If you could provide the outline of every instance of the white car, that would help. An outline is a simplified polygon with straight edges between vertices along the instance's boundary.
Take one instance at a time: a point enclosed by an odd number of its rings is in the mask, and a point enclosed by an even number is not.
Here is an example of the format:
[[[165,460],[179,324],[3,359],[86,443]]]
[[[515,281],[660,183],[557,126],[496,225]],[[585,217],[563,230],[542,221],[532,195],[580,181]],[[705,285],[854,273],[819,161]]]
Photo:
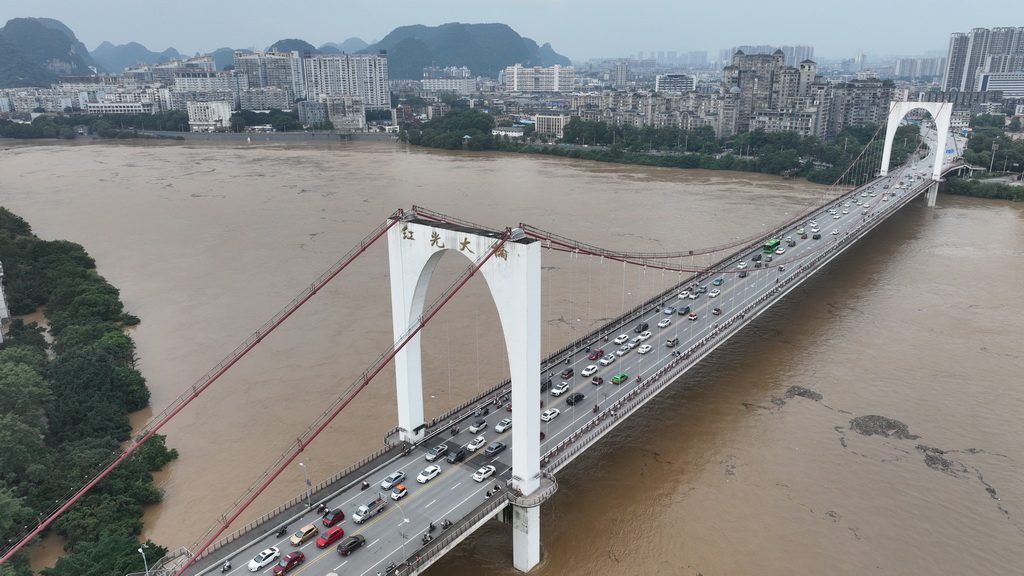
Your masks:
[[[279,548],[275,547],[271,547],[262,551],[248,563],[247,567],[249,571],[256,572],[274,562],[279,558],[281,554]]]
[[[616,357],[614,354],[605,354],[598,362],[603,366],[607,366],[614,362]],[[589,376],[589,374],[584,374],[584,376]]]
[[[422,484],[427,482],[436,477],[441,473],[441,468],[437,465],[431,465],[422,471],[417,477],[417,482]]]
[[[495,466],[491,465],[485,465],[476,471],[473,475],[473,479],[477,482],[482,482],[486,480],[492,476],[496,471]]]
[[[557,397],[563,394],[569,390],[569,384],[566,382],[562,382],[552,388],[550,394]]]
[[[738,267],[736,268],[741,270],[747,268],[748,264],[746,261],[742,261],[744,262],[740,262],[737,266]]]
[[[657,325],[659,328],[663,328],[667,327],[671,324],[672,320],[671,318],[665,318],[660,321],[659,321]]]
[[[839,234],[839,230],[837,229],[832,229],[834,230],[830,233],[833,235],[837,235]]]
[[[637,337],[641,341],[645,341],[651,338],[653,334],[649,331],[642,331]]]
[[[652,346],[647,344],[643,344],[645,345],[640,346],[638,350],[639,355],[640,354],[645,354],[651,351],[652,350]]]
[[[616,355],[621,357],[628,353],[632,348],[628,343],[622,345],[619,349],[615,351]]]
[[[541,414],[541,420],[546,422],[552,420],[560,414],[559,409],[552,408],[547,410]]]
[[[837,214],[834,214],[833,217],[835,219],[839,219],[841,216]]]
[[[627,334],[621,334],[613,340],[614,344],[619,345],[623,344],[629,340],[629,335]]]
[[[847,209],[845,209],[841,212],[844,214],[849,214],[849,210]]]
[[[690,293],[689,290],[684,290],[678,294],[677,298],[680,299],[684,299],[688,297]]]
[[[592,375],[598,371],[598,367],[595,365],[589,365],[581,371],[581,375],[584,377],[588,377]]]
[[[709,294],[709,298],[714,298],[720,295],[721,291],[718,289],[713,289]]]
[[[504,432],[512,427],[512,418],[505,418],[497,424],[495,428],[495,432],[500,433]]]
[[[809,226],[814,227],[818,226],[818,224],[817,222],[812,220],[813,221],[809,222]]]
[[[474,440],[467,444],[466,448],[468,452],[474,452],[485,445],[486,441],[484,436],[477,436]]]
[[[694,300],[698,298],[699,296],[699,292],[691,292],[688,297],[689,299]]]
[[[818,227],[816,226],[811,228],[811,233],[817,233],[820,231]]]
[[[783,254],[786,252],[785,247],[780,247],[774,252],[777,254]]]

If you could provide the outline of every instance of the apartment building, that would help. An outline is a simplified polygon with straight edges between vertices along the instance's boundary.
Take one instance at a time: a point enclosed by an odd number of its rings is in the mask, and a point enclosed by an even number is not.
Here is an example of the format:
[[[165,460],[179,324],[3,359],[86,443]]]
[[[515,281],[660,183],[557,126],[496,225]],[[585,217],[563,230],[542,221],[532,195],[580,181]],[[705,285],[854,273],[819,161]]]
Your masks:
[[[557,65],[550,67],[524,67],[518,63],[513,66],[505,68],[504,73],[505,90],[509,92],[567,92],[572,90],[575,82],[574,67]]]
[[[992,29],[976,28],[967,33],[951,33],[946,62],[946,67],[942,87],[942,91],[957,90],[964,92],[977,91],[981,74],[1015,72],[1024,70],[1024,27],[1001,27]]]
[[[308,55],[303,59],[307,98],[314,99],[324,95],[349,95],[361,97],[367,110],[389,110],[391,103],[388,81],[387,54],[383,51],[378,54],[336,54]]]
[[[250,87],[257,88],[277,88],[287,91],[290,101],[306,98],[306,85],[304,75],[304,68],[302,56],[298,51],[284,52],[273,51],[264,53],[259,52],[235,51],[233,59],[235,70],[240,73],[245,74],[250,78]]]

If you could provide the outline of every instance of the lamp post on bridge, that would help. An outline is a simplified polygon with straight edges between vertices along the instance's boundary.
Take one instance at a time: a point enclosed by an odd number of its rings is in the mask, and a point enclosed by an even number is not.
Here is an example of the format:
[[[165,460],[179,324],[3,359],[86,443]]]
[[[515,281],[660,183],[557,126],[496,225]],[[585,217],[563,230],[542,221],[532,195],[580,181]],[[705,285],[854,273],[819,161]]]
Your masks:
[[[145,572],[146,576],[149,576],[148,560],[147,559],[144,550],[146,548],[148,548],[148,545],[142,544],[138,551],[142,557],[144,562]]]
[[[304,476],[304,480],[307,502],[307,507],[311,510],[311,486],[310,482],[308,478],[307,468],[304,463],[300,462],[299,465],[303,470]]]
[[[402,554],[402,561],[405,561],[407,559],[405,547],[405,542],[409,537],[407,532],[402,531],[402,525],[409,523],[410,521],[405,515],[403,510],[400,505],[396,500],[395,505],[398,509],[402,517],[402,521],[399,527],[399,534],[401,538]]]

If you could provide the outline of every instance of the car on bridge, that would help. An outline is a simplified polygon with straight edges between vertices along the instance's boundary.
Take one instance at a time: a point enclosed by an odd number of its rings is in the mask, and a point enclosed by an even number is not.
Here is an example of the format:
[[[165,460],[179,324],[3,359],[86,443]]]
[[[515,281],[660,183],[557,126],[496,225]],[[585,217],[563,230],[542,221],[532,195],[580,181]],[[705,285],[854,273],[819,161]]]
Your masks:
[[[339,522],[344,520],[345,516],[344,512],[340,508],[336,508],[327,512],[323,517],[322,522],[325,527],[330,527]]]
[[[247,569],[252,572],[256,572],[276,561],[281,556],[280,551],[277,547],[272,547],[263,550],[247,564]]]
[[[774,252],[779,255],[780,255],[785,253],[786,251],[785,247],[781,247],[781,246]]]
[[[569,390],[569,385],[567,382],[563,382],[551,389],[550,394],[555,397],[559,396],[563,394]]]
[[[649,326],[650,325],[646,322],[641,322],[634,328],[634,332],[636,333],[640,333],[646,330],[648,330]]]
[[[718,289],[714,289],[716,290],[712,290],[709,294],[709,298],[714,298],[718,296],[722,292]]]
[[[833,235],[837,235],[839,234],[839,230],[837,229],[833,229],[831,233]]]
[[[467,444],[466,448],[468,452],[474,452],[485,444],[486,444],[485,436],[479,436]]]
[[[685,315],[690,313],[691,309],[691,307],[689,306],[679,307],[679,315],[681,316],[685,316]]]
[[[751,258],[752,261],[756,262],[761,260],[762,256],[759,252],[758,254],[754,254]]]
[[[382,482],[380,486],[382,490],[388,490],[400,483],[406,478],[404,471],[396,471],[386,477]],[[447,451],[447,445],[441,445],[445,447],[445,451]],[[427,459],[431,461],[437,457]],[[440,446],[434,449],[440,448],[440,447]]]
[[[688,297],[689,299],[694,300],[698,298],[700,293],[701,292],[693,291],[695,292],[691,292]]]
[[[551,408],[542,413],[540,417],[542,421],[546,422],[552,420],[560,414],[559,409]]]
[[[602,385],[604,381],[603,377],[595,376],[592,380],[592,384],[595,385]]]
[[[623,373],[620,373],[613,376],[612,381],[613,384],[620,384],[626,382],[629,378],[627,374]]]
[[[742,261],[737,265],[737,269],[742,270],[746,268],[747,268],[748,264],[746,261]]]
[[[665,318],[659,321],[657,325],[659,328],[663,328],[667,327],[671,324],[672,320],[671,318]],[[668,308],[671,310],[670,314],[675,314],[675,308]]]
[[[589,365],[581,371],[581,376],[585,377],[589,377],[598,371],[598,367],[595,365]],[[611,357],[614,359],[614,356]]]
[[[491,457],[495,456],[507,448],[507,444],[499,441],[500,442],[495,442],[488,446],[484,452],[485,456]]]
[[[566,368],[560,373],[560,377],[564,379],[566,379],[571,378],[574,374],[574,369],[572,368]]]
[[[689,320],[694,321],[698,319],[698,315],[695,313],[690,313],[688,317]]]
[[[461,448],[457,448],[447,454],[446,461],[452,464],[463,461],[466,457],[466,451]]]
[[[652,346],[648,344],[642,344],[638,349],[638,353],[641,354],[645,354],[651,351],[652,350]]]
[[[663,313],[666,315],[671,315],[675,313],[676,309],[675,307],[669,306],[665,308],[664,307]],[[661,325],[664,320],[663,321],[658,323],[659,326],[663,327],[665,326],[661,326]]]
[[[492,476],[496,471],[496,467],[492,465],[485,465],[480,468],[474,473],[472,477],[474,481],[478,482],[482,482],[486,480]]]
[[[303,527],[293,535],[290,539],[291,544],[295,546],[299,546],[316,536],[319,532],[319,530],[315,525],[311,524]]]
[[[811,238],[817,240],[821,238],[821,234],[814,234]]]
[[[416,479],[418,483],[424,484],[429,481],[436,477],[441,473],[442,469],[437,465],[431,465],[426,468],[418,475]]]
[[[645,331],[641,333],[636,337],[642,342],[645,341],[651,338],[653,334],[649,331]]]
[[[275,576],[285,574],[303,562],[305,558],[304,553],[300,551],[296,551],[285,556],[280,560],[278,564],[274,566],[272,571]]]
[[[725,280],[721,277],[717,277],[719,278],[714,279],[712,283],[715,286],[721,286],[724,281]]]
[[[629,341],[627,344],[630,348],[634,348],[638,346],[642,341],[642,339],[638,336]]]
[[[601,358],[599,362],[603,366],[607,366],[614,362],[616,356],[613,354],[607,354]]]
[[[629,336],[628,334],[621,334],[618,336],[613,340],[614,344],[619,345],[623,344],[628,341],[630,337]]]
[[[738,275],[739,278],[743,278],[747,277],[748,274],[746,270],[742,270],[744,271],[740,271]]]
[[[338,545],[337,550],[340,555],[344,556],[348,556],[357,549],[365,545],[365,537],[361,535],[355,535],[348,538],[340,544]]]
[[[605,354],[604,350],[600,348],[592,349],[588,355],[588,359],[592,360],[596,360]]]
[[[495,432],[502,433],[508,430],[512,427],[512,418],[504,418],[497,424],[495,428]]]
[[[623,356],[629,352],[633,348],[627,343],[621,346],[615,353],[618,356]]]
[[[479,418],[473,422],[469,428],[469,432],[474,434],[478,433],[487,428],[487,423],[485,419]]]
[[[445,456],[449,450],[449,446],[446,444],[441,444],[430,450],[426,455],[426,460],[430,462],[435,461],[437,458]]]
[[[716,307],[712,311],[713,315],[720,315],[722,314],[722,310],[721,309]]]
[[[405,497],[408,493],[407,487],[403,484],[398,484],[393,490],[391,494],[391,498],[396,501],[401,499]]]
[[[683,290],[678,294],[677,298],[680,299],[684,299],[688,298],[690,293],[689,290]]]
[[[578,392],[574,393],[567,397],[566,402],[569,405],[574,405],[580,402],[584,399],[584,395]]]
[[[316,546],[320,548],[325,548],[340,538],[344,535],[344,529],[339,526],[328,528],[316,541]]]

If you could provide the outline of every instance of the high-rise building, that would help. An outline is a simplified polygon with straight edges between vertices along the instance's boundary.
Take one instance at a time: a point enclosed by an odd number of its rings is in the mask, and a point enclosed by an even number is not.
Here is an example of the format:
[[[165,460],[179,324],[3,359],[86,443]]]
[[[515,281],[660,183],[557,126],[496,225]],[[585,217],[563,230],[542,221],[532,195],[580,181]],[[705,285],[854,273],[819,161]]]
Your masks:
[[[655,92],[672,93],[692,92],[695,88],[695,77],[684,74],[673,73],[671,74],[662,74],[656,76],[655,87]]]
[[[390,92],[388,84],[388,69],[386,51],[378,54],[329,54],[307,55],[303,58],[307,99],[316,99],[323,95],[342,95],[361,96],[366,110],[390,110]]]
[[[630,80],[629,73],[629,66],[628,61],[620,60],[615,63],[613,85],[617,88],[623,88],[627,86]]]
[[[551,67],[524,67],[518,63],[513,66],[507,67],[504,72],[506,90],[514,92],[567,92],[572,90],[575,83],[574,68],[570,66],[555,65]]]
[[[975,28],[967,33],[951,33],[942,91],[957,90],[964,92],[972,92],[978,89],[980,75],[984,73],[1000,73],[1024,70],[1024,27],[1002,27],[993,29]]]
[[[250,86],[256,88],[280,88],[287,91],[292,101],[306,98],[305,84],[302,58],[298,51],[286,52],[280,52],[272,51],[267,53],[257,52],[235,51],[233,60],[236,71],[246,74],[249,78]]]

